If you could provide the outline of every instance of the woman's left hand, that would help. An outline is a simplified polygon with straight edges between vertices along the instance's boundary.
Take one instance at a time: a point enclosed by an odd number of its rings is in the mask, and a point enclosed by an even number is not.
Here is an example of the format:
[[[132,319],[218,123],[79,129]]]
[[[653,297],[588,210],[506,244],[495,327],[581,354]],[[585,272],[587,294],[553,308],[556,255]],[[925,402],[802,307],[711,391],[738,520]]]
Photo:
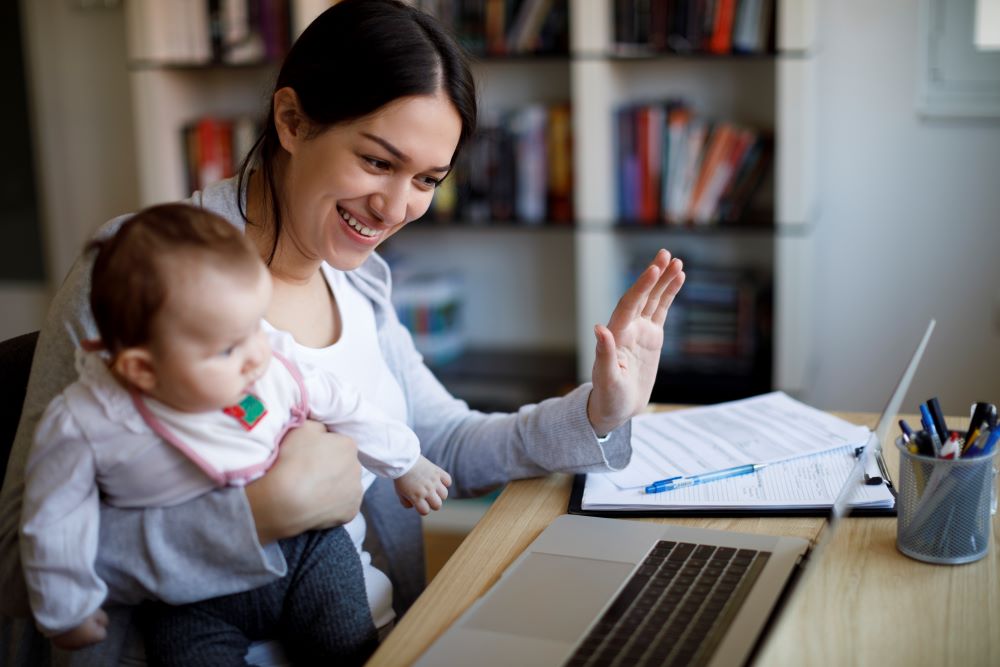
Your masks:
[[[595,335],[597,339],[596,356],[592,373],[593,387],[587,407],[589,419],[598,437],[605,435],[645,408],[649,401],[660,361],[664,325],[669,308],[685,279],[681,260],[671,257],[668,251],[661,249],[650,264],[621,298],[613,312],[607,326],[595,325]]]

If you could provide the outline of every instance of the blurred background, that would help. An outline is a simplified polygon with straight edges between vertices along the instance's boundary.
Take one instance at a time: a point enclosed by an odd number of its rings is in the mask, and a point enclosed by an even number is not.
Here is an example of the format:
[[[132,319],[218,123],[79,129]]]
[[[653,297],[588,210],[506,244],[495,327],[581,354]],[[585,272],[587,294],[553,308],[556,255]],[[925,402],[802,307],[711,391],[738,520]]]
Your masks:
[[[1000,400],[1000,60],[994,0],[717,0],[708,3],[604,0],[440,0],[420,3],[450,24],[475,57],[484,125],[428,215],[382,249],[397,271],[397,306],[428,358],[454,392],[483,409],[506,409],[562,391],[590,375],[594,323],[606,318],[622,290],[660,246],[685,259],[690,281],[670,318],[655,401],[707,403],[780,388],[821,409],[879,411],[930,317],[939,323],[904,410],[936,394],[948,414],[963,414],[973,400]],[[0,181],[0,338],[39,328],[50,298],[92,231],[111,217],[160,201],[185,197],[194,188],[232,172],[256,130],[278,62],[292,37],[329,3],[318,0],[20,0],[0,8],[5,90],[2,177]]]

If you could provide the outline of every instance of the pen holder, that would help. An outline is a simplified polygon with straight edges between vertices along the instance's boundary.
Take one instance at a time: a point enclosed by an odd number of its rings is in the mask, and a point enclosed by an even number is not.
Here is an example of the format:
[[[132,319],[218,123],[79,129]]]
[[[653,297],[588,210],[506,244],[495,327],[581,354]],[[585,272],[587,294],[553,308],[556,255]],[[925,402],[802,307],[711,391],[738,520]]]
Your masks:
[[[937,564],[958,564],[976,561],[986,555],[990,540],[991,514],[996,511],[996,449],[988,456],[953,459],[941,459],[913,454],[907,448],[901,437],[895,442],[900,454],[900,465],[897,504],[897,547],[900,552],[914,559]]]

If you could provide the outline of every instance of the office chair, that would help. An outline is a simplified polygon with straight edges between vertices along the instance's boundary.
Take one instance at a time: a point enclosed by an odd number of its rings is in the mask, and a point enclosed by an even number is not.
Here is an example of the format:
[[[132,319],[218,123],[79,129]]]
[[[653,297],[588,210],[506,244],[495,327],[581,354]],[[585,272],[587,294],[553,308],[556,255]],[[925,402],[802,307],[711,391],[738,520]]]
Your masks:
[[[0,482],[2,482],[21,414],[33,357],[38,337],[38,330],[0,342]]]

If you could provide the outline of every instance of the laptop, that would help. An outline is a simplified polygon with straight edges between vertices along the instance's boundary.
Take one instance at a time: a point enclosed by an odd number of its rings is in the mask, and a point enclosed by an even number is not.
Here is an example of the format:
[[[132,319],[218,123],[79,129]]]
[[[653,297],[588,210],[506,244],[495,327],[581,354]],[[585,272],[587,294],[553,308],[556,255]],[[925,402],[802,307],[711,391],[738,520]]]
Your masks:
[[[935,325],[932,319],[833,506],[828,525],[812,550],[807,540],[599,517],[562,515],[550,524],[506,570],[497,582],[443,633],[415,664],[423,667],[478,666],[703,665],[732,665],[745,663],[759,644],[769,619],[775,617],[780,603],[803,579],[835,532],[838,522],[849,510],[851,497],[885,442]]]

